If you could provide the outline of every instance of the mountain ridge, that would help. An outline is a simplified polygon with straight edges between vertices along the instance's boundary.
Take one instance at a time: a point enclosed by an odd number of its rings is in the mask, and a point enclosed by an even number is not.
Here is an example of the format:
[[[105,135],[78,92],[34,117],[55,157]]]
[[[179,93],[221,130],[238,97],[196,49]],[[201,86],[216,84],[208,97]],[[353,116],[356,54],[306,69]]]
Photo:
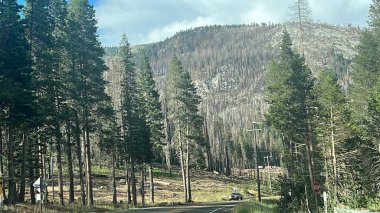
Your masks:
[[[222,122],[230,127],[233,140],[240,144],[246,143],[250,138],[246,136],[246,130],[251,128],[252,121],[263,121],[268,106],[265,102],[264,95],[265,76],[267,64],[272,60],[277,60],[279,53],[279,45],[282,33],[286,29],[290,34],[293,40],[293,47],[297,50],[303,49],[306,61],[316,78],[321,70],[329,68],[336,71],[343,89],[347,89],[351,81],[351,62],[356,53],[355,47],[359,42],[362,30],[356,27],[347,26],[343,27],[317,23],[310,23],[305,26],[303,45],[301,45],[300,34],[296,24],[263,24],[215,26],[200,27],[180,32],[160,42],[132,47],[137,62],[142,55],[148,56],[161,96],[164,85],[164,80],[171,57],[175,55],[182,61],[183,67],[189,71],[198,91],[202,98],[200,109],[207,122],[210,133],[210,146],[217,140],[214,122]],[[112,83],[112,73],[117,69],[116,50],[111,51],[106,49],[106,62],[109,69],[106,79]]]

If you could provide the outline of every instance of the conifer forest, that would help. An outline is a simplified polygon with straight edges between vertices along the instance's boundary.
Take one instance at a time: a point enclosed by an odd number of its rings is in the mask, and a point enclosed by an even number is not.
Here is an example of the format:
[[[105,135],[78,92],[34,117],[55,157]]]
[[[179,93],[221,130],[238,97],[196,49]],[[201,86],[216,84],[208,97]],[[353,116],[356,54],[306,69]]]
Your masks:
[[[127,34],[121,34],[118,46],[105,47],[99,40],[98,24],[94,6],[87,0],[25,0],[22,5],[16,0],[0,0],[0,199],[10,212],[21,204],[32,206],[54,205],[58,208],[75,205],[76,209],[70,212],[95,211],[100,202],[125,209],[158,205],[162,181],[178,179],[178,205],[217,200],[202,200],[202,189],[196,185],[203,180],[196,175],[203,174],[232,182],[238,180],[248,186],[243,193],[244,198],[261,201],[261,197],[274,199],[277,212],[333,212],[336,207],[380,211],[380,0],[372,0],[368,10],[368,26],[334,25],[312,20],[307,0],[296,0],[291,10],[289,21],[282,23],[258,23],[234,25],[213,25],[193,28],[178,32],[173,36],[159,42],[131,46]],[[109,200],[97,195],[99,185],[98,178],[106,179]],[[103,175],[98,172],[103,166],[106,170]]]

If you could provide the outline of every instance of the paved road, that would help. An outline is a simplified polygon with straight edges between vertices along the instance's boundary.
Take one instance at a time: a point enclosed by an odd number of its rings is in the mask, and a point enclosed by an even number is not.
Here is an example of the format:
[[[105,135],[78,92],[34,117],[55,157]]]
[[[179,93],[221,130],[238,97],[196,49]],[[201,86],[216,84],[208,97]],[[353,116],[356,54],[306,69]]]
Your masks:
[[[157,207],[146,208],[132,209],[125,211],[119,211],[113,213],[140,213],[144,212],[151,213],[201,213],[232,213],[232,210],[234,206],[241,202],[242,201],[230,201],[232,202],[214,203],[196,204],[179,206]]]

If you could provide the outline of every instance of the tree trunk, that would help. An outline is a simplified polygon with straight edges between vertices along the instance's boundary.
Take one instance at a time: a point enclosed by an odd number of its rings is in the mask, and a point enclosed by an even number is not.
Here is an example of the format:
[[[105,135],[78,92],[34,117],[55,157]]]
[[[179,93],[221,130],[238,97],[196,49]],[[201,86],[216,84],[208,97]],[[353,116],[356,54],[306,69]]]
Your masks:
[[[3,164],[3,132],[1,124],[0,127],[0,175],[2,178],[4,173]]]
[[[204,121],[203,132],[204,136],[206,139],[207,145],[206,143],[206,148],[207,164],[207,171],[213,171],[213,163],[211,151],[209,137],[208,125],[207,120],[205,115],[204,117]]]
[[[192,201],[191,187],[190,174],[190,156],[189,143],[189,139],[187,139],[186,142],[186,175],[187,191],[187,203],[191,203]]]
[[[59,197],[59,201],[60,205],[64,205],[63,184],[63,180],[62,161],[62,151],[61,147],[62,143],[62,134],[60,130],[60,126],[58,122],[56,120],[55,127],[55,132],[56,144],[57,158],[58,176]]]
[[[87,155],[86,164],[86,183],[88,187],[87,190],[88,188],[87,196],[88,194],[88,206],[92,207],[93,205],[93,188],[91,166],[91,154],[89,134],[88,124],[86,120],[85,139],[86,137],[86,157]]]
[[[138,207],[137,206],[137,194],[136,185],[135,168],[134,161],[131,157],[130,162],[131,160],[131,177],[132,193],[132,203],[134,208]]]
[[[29,179],[30,178],[31,178],[29,182],[29,190],[30,188],[29,192],[30,192],[31,203],[33,206],[36,202],[35,195],[35,190],[33,185],[35,177],[33,176],[35,175],[30,175]]]
[[[141,167],[141,186],[140,190],[142,202],[141,205],[142,203],[142,207],[145,207],[145,184],[144,169],[144,164],[142,164]]]
[[[66,142],[68,166],[69,180],[69,204],[74,203],[74,173],[73,169],[72,152],[71,133],[71,128],[70,121],[67,122],[66,131],[66,136],[67,140]]]
[[[186,174],[184,158],[183,147],[183,143],[181,137],[181,131],[179,131],[179,135],[178,139],[180,144],[180,160],[182,176],[183,182],[184,198],[184,202],[186,203],[188,199],[187,198],[187,189],[186,178]]]
[[[311,191],[313,192],[315,204],[315,207],[317,210],[318,206],[318,198],[316,192],[315,193],[313,187],[315,179],[314,178],[313,164],[312,155],[313,150],[312,145],[310,132],[310,129],[309,128],[307,133],[306,140],[307,140],[306,143],[307,152],[308,164],[308,169],[310,180]]]
[[[167,108],[165,99],[164,98],[163,107],[164,122],[165,134],[166,142],[165,151],[165,155],[166,165],[168,170],[171,171],[171,139],[170,126],[169,121],[167,115]]]
[[[333,108],[332,106],[330,112],[331,130],[331,135],[332,153],[333,160],[334,178],[334,195],[333,200],[334,198],[334,204],[337,204],[337,169],[336,153],[335,150],[334,131],[333,113]]]
[[[28,171],[29,177],[28,175],[29,183],[29,191],[31,203],[32,205],[36,204],[36,198],[33,184],[36,179],[36,171],[38,168],[38,161],[39,163],[38,156],[38,152],[36,152],[37,147],[36,142],[35,140],[30,140],[29,142],[28,140],[27,153],[29,153],[28,163]]]
[[[153,167],[151,164],[149,167],[150,186],[150,202],[153,203],[154,203],[154,182],[153,171]]]
[[[15,172],[15,168],[14,149],[14,143],[11,132],[13,129],[9,126],[8,126],[6,135],[7,135],[8,163],[8,204],[15,205],[17,198],[16,189]]]
[[[79,125],[79,119],[77,114],[76,113],[75,124],[75,131],[76,149],[78,161],[79,173],[79,177],[81,192],[81,197],[82,205],[86,205],[86,196],[84,183],[83,166],[82,156],[81,145],[80,133],[81,133]]]
[[[39,202],[42,204],[46,201],[47,201],[46,191],[45,184],[45,155],[46,149],[43,145],[39,145],[39,155],[40,161],[39,159],[40,165],[40,169],[39,173],[40,177],[40,189],[39,187],[40,197],[41,201]],[[41,141],[39,141],[39,144],[41,144]]]
[[[35,152],[34,148],[35,143],[32,145],[28,143],[27,149],[27,153],[30,154],[30,159],[29,157],[28,161],[29,185],[30,192],[31,204],[34,205],[36,201],[35,198],[35,190],[33,184],[36,179],[35,170],[35,162],[38,162],[38,152]],[[37,157],[36,155],[37,153]]]
[[[130,204],[131,204],[132,200],[131,195],[131,185],[130,170],[129,171],[127,160],[125,160],[125,166],[126,174],[126,178],[127,194],[127,203]]]
[[[22,151],[22,162],[20,178],[20,185],[19,196],[18,201],[21,202],[25,202],[25,193],[26,181],[25,177],[26,173],[26,163],[27,155],[26,151],[28,144],[27,136],[24,133],[22,136],[22,142],[23,146]]]
[[[113,200],[113,204],[117,204],[117,192],[116,181],[115,168],[116,158],[116,154],[115,145],[113,146],[112,155],[112,176],[113,184],[112,182]]]

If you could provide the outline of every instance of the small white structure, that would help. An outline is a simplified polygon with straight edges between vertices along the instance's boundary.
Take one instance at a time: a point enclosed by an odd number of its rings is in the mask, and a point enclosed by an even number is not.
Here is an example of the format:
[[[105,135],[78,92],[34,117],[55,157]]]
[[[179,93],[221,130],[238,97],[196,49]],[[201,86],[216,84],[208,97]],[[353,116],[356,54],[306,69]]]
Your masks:
[[[34,189],[35,193],[35,197],[36,201],[41,201],[45,200],[46,193],[47,187],[46,181],[44,180],[42,185],[41,186],[41,182],[40,178],[41,180],[40,176],[33,184]]]

